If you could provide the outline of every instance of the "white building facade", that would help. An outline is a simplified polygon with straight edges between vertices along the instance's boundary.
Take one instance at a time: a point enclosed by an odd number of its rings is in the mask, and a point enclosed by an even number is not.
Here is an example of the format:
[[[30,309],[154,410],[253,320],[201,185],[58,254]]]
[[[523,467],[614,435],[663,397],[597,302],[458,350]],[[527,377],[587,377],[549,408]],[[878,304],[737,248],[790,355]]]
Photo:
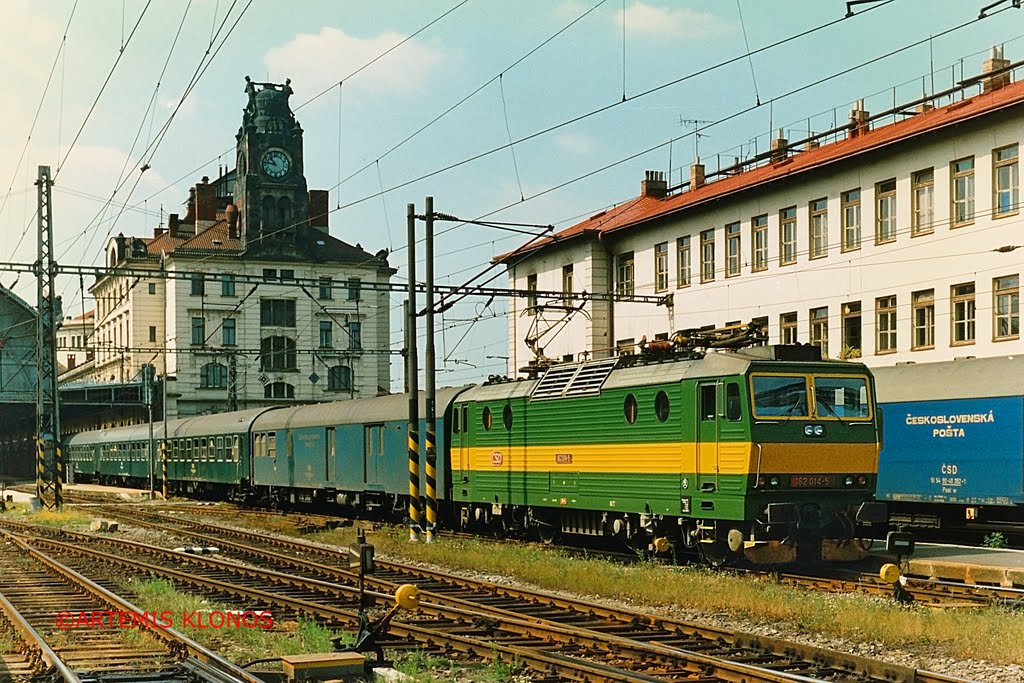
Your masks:
[[[986,63],[981,92],[938,108],[915,102],[901,121],[872,127],[869,113],[855,109],[843,138],[820,146],[814,140],[797,147],[778,139],[762,163],[741,166],[705,183],[703,168],[695,164],[687,187],[669,192],[661,173],[648,173],[639,197],[561,232],[555,240],[503,255],[513,288],[566,293],[557,297],[516,300],[509,315],[511,372],[535,358],[525,339],[546,328],[574,301],[567,293],[587,291],[671,296],[672,305],[590,302],[564,326],[538,343],[547,359],[564,360],[605,356],[634,348],[641,339],[667,338],[679,330],[757,321],[766,326],[770,343],[813,343],[830,357],[859,357],[870,365],[939,361],[964,356],[994,356],[1020,352],[1019,285],[1024,266],[1024,232],[1020,212],[1019,148],[1024,136],[1024,84],[1010,82],[1009,62],[996,55]]]

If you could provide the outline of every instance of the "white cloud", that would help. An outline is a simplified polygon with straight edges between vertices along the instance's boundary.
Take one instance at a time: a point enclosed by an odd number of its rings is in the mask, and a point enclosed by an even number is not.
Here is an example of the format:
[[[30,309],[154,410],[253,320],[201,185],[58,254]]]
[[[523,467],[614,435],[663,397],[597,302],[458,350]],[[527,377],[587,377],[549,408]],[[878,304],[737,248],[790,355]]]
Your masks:
[[[264,64],[271,74],[281,74],[280,81],[286,76],[301,85],[305,95],[343,78],[379,56],[402,41],[406,37],[395,33],[383,33],[371,38],[362,38],[351,36],[334,27],[324,27],[319,34],[299,34],[289,43],[270,49],[264,57]],[[447,56],[442,49],[413,38],[356,75],[351,82],[352,87],[375,92],[390,91],[419,93],[425,86],[425,80],[446,62]]]
[[[687,8],[672,8],[658,7],[640,2],[635,2],[625,9],[625,23],[627,32],[631,35],[653,38],[675,39],[682,38],[707,38],[720,35],[728,31],[728,26],[718,17],[710,13],[697,11]],[[623,12],[619,11],[616,15],[616,25],[621,29],[624,17]]]
[[[590,154],[594,148],[594,139],[586,135],[575,133],[563,133],[558,135],[554,139],[555,145],[560,149],[571,154],[582,156]]]

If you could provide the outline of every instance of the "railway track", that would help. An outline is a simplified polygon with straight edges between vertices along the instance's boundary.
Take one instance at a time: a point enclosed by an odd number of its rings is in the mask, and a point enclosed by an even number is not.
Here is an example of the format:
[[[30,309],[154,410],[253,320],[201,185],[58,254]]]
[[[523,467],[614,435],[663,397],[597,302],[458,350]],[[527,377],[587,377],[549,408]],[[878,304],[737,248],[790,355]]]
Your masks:
[[[903,590],[915,603],[940,608],[998,605],[1024,608],[1024,589],[989,585],[969,584],[959,582],[906,577],[902,583]],[[734,569],[727,571],[807,589],[838,593],[858,593],[880,597],[892,597],[894,592],[892,584],[886,583],[876,574],[839,569],[828,575],[746,569]],[[186,513],[238,519],[239,515],[267,521],[289,521],[298,533],[329,529],[354,522],[350,520],[311,513],[277,512],[219,505],[204,505],[185,504],[156,506],[151,510],[176,514]],[[625,561],[636,557],[620,553],[608,553],[608,557]],[[114,508],[107,508],[108,513],[114,513]]]
[[[14,535],[1,531],[3,547],[0,556],[0,607],[6,631],[17,639],[18,646],[0,662],[0,679],[7,681],[38,680],[37,675],[72,683],[139,680],[188,683],[203,681],[225,683],[260,683],[258,679],[212,653],[173,629],[138,630],[110,626],[111,613],[138,613],[135,606]],[[74,623],[74,614],[90,614],[88,625]]]
[[[481,615],[493,620],[520,620],[549,631],[545,638],[555,642],[568,637],[578,643],[590,639],[594,647],[612,647],[621,652],[632,650],[655,662],[684,651],[715,657],[727,656],[787,675],[820,680],[873,681],[919,681],[931,683],[954,680],[939,675],[769,638],[748,635],[620,609],[610,608],[538,591],[523,590],[396,563],[378,562],[377,574],[366,578],[371,589],[390,593],[399,583],[417,583],[431,609],[442,607]],[[135,524],[189,538],[201,544],[217,545],[227,556],[285,574],[309,577],[351,590],[357,576],[348,568],[351,557],[346,551],[318,545],[132,509],[120,508],[114,511]],[[521,635],[538,635],[532,630]],[[667,653],[656,647],[669,647]]]

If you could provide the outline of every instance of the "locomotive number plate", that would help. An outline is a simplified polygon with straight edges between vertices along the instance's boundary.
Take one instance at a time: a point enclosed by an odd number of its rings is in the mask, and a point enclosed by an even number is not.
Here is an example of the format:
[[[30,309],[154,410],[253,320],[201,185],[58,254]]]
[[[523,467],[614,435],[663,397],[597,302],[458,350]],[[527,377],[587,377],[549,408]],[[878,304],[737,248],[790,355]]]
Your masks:
[[[555,453],[555,464],[571,464],[573,461],[573,455],[570,453]]]
[[[791,488],[832,488],[834,485],[834,475],[792,475],[790,481]]]

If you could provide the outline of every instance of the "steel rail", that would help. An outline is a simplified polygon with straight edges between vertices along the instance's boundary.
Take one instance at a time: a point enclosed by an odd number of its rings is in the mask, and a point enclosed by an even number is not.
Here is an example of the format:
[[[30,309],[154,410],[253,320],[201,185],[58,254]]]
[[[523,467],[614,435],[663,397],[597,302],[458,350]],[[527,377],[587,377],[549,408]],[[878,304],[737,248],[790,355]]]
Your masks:
[[[46,642],[44,638],[36,631],[20,612],[4,595],[0,592],[0,606],[6,618],[20,635],[27,645],[36,653],[40,660],[61,677],[65,683],[83,683],[80,679]]]

